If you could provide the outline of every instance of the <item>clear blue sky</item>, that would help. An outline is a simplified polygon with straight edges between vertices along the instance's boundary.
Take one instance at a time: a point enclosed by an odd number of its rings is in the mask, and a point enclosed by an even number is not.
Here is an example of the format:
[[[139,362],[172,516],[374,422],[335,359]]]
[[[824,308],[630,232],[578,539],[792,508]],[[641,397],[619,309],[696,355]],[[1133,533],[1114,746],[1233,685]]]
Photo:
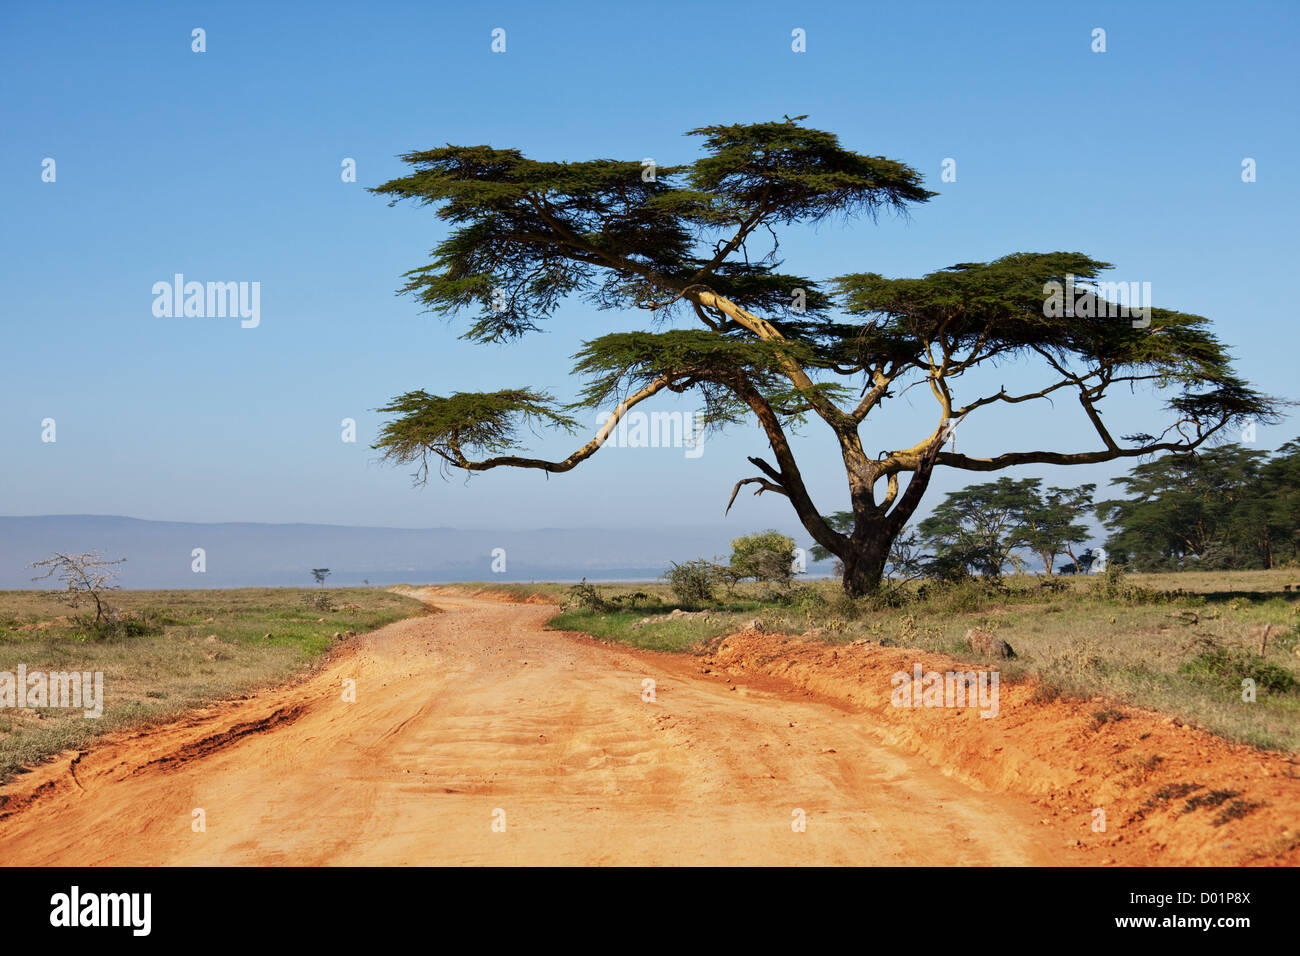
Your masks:
[[[911,163],[940,194],[906,222],[830,224],[784,237],[787,270],[824,278],[856,270],[904,276],[1017,251],[1077,250],[1116,264],[1112,279],[1151,281],[1156,304],[1211,316],[1247,378],[1266,392],[1295,398],[1295,277],[1299,188],[1295,3],[797,3],[203,4],[59,3],[6,6],[0,38],[3,347],[0,352],[0,514],[98,513],[186,521],[237,520],[504,529],[566,526],[631,527],[719,523],[730,487],[767,443],[749,428],[710,441],[695,462],[678,450],[607,449],[567,476],[500,471],[412,488],[406,469],[379,466],[371,448],[384,401],[415,387],[442,394],[534,383],[570,397],[569,357],[586,337],[635,326],[644,316],[597,312],[576,300],[542,334],[502,348],[459,341],[465,323],[449,325],[395,294],[403,271],[422,264],[444,231],[428,209],[390,206],[363,190],[404,172],[398,153],[450,143],[517,147],[534,158],[690,161],[698,147],[681,133],[702,124],[763,121],[801,113],[851,148]],[[1074,402],[969,420],[959,435],[959,451],[1096,445]],[[151,287],[180,271],[189,279],[261,282],[261,326],[242,330],[237,319],[155,318]],[[812,428],[800,446],[819,507],[845,507],[844,479],[831,446]],[[934,424],[927,398],[913,392],[915,411],[866,427],[869,446],[909,445]],[[783,499],[746,497],[727,521],[737,532],[795,525]],[[1113,404],[1108,419],[1116,433],[1159,430],[1154,398]],[[1045,470],[1049,483],[1102,482],[1127,466]],[[1274,448],[1300,431],[1293,421],[1259,431],[1259,447]],[[986,476],[942,473],[929,500]],[[991,380],[1028,385],[1033,370],[1009,365]],[[534,450],[563,457],[575,440],[545,438]],[[358,442],[340,442],[341,418],[358,420]],[[340,182],[342,158],[356,159],[358,183]],[[1107,53],[1090,52],[1092,28],[1107,30]],[[41,419],[57,420],[57,443],[41,443]],[[1241,182],[1242,158],[1257,160],[1258,182]],[[207,53],[191,52],[192,28],[206,29]],[[957,182],[939,181],[944,158],[957,160]],[[494,27],[506,29],[507,53],[490,51]],[[807,31],[807,53],[791,52],[792,29]],[[45,157],[57,161],[55,183],[40,179]]]

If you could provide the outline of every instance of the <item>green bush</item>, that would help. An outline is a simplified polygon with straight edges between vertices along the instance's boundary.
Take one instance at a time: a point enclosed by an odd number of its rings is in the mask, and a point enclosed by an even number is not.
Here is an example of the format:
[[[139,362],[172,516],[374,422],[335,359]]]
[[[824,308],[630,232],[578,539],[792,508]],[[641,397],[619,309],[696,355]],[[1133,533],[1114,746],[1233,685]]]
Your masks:
[[[1244,649],[1234,649],[1213,645],[1181,666],[1181,672],[1189,678],[1203,682],[1215,682],[1237,687],[1245,678],[1253,679],[1257,687],[1268,692],[1293,693],[1300,685],[1290,672]]]
[[[929,612],[942,614],[958,614],[983,610],[991,604],[1007,600],[1010,591],[999,582],[981,578],[967,577],[952,581],[929,582],[921,586],[915,593],[916,602],[924,605]]]
[[[751,578],[756,581],[788,586],[793,578],[796,547],[793,538],[770,529],[765,531],[740,537],[732,541],[732,552],[729,566],[732,573],[740,580]]]
[[[1162,603],[1187,596],[1183,591],[1163,592],[1141,587],[1133,583],[1124,567],[1114,563],[1108,563],[1106,570],[1096,577],[1092,583],[1094,596],[1104,600],[1112,600],[1134,605]]]
[[[663,603],[662,599],[655,595],[640,591],[613,595],[605,602],[610,610],[651,610],[659,608]]]
[[[572,586],[569,590],[568,597],[564,605],[564,609],[578,608],[599,613],[610,610],[609,605],[600,595],[596,588],[587,582],[584,576],[581,582]]]
[[[707,603],[714,599],[715,585],[719,577],[717,565],[704,559],[698,559],[681,563],[673,562],[670,569],[664,576],[673,592],[681,603],[692,606]]]
[[[144,637],[163,633],[167,625],[175,623],[172,619],[160,612],[152,610],[146,610],[139,612],[122,612],[115,608],[109,608],[97,623],[92,615],[75,615],[70,620],[81,637],[97,640]]]

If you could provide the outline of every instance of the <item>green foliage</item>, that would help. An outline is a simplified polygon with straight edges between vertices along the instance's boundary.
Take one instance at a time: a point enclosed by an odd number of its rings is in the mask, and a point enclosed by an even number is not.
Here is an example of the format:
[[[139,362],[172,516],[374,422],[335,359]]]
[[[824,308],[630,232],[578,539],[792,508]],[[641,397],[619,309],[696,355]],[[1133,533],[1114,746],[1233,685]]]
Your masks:
[[[1095,484],[1085,484],[1073,489],[1048,488],[1045,495],[1039,495],[1037,479],[1028,488],[1019,512],[1020,538],[1023,547],[1037,555],[1043,563],[1047,575],[1052,575],[1057,556],[1072,552],[1073,546],[1085,543],[1091,536],[1090,528],[1076,520],[1091,508]],[[1070,570],[1083,570],[1076,560],[1071,560]]]
[[[1056,557],[1088,539],[1089,529],[1076,520],[1090,504],[1094,484],[1072,489],[1049,488],[1045,494],[1040,491],[1041,479],[1001,479],[995,482],[968,486],[950,494],[913,533],[900,535],[892,546],[889,564],[890,572],[906,577],[924,576],[943,581],[959,582],[975,575],[996,580],[1009,564],[1018,570],[1024,563],[1018,552],[1025,549],[1040,558],[1048,575],[1052,574]],[[843,511],[830,518],[837,530],[852,526],[852,515]],[[829,552],[814,547],[813,556],[818,559]],[[922,543],[933,549],[933,554],[920,554]],[[1075,570],[1073,559],[1067,567]]]
[[[1143,587],[1133,582],[1128,571],[1123,565],[1108,563],[1105,571],[1095,577],[1091,583],[1094,595],[1102,600],[1115,601],[1132,605],[1157,604],[1183,597],[1181,593],[1172,591],[1166,592]]]
[[[581,582],[571,587],[567,598],[563,606],[567,610],[577,608],[598,613],[608,611],[611,607],[601,596],[595,587],[587,582],[584,576]]]
[[[136,639],[161,634],[167,627],[175,622],[161,609],[147,608],[139,611],[129,612],[105,605],[104,611],[98,618],[88,613],[72,615],[70,619],[75,639],[86,641],[104,641],[122,639]]]
[[[1120,352],[1119,343],[1137,346],[1143,335],[1112,320],[1085,321],[1052,319],[1044,315],[1044,285],[1050,282],[1064,282],[1069,274],[1091,279],[1112,266],[1079,253],[1057,252],[1043,254],[1017,253],[986,263],[962,263],[912,279],[888,279],[874,272],[840,276],[833,281],[848,312],[872,319],[863,329],[864,347],[902,358],[916,355],[927,341],[937,340],[954,349],[967,349],[982,338],[991,353],[1029,351],[1036,343],[1071,350]]]
[[[974,572],[988,578],[999,578],[1007,564],[1020,565],[1014,552],[1025,544],[1024,514],[1038,507],[1038,479],[1015,480],[1004,477],[995,482],[975,485],[948,494],[944,501],[918,527],[921,536],[935,551],[935,559],[929,566],[931,575],[947,579],[958,579],[963,572]]]
[[[576,421],[554,407],[553,399],[545,392],[529,389],[516,389],[485,393],[456,393],[446,398],[419,391],[408,392],[377,410],[400,416],[382,426],[374,448],[386,451],[382,459],[403,463],[420,462],[422,477],[427,475],[427,455],[431,451],[445,460],[463,462],[467,456],[504,453],[519,447],[518,430],[520,425],[549,425],[567,429],[576,427]]]
[[[663,601],[659,596],[640,591],[615,594],[606,600],[606,605],[609,609],[622,611],[631,610],[643,611],[648,610],[657,610],[662,607]]]
[[[1300,446],[1291,441],[1273,455],[1232,444],[1194,455],[1168,455],[1139,465],[1113,483],[1122,486],[1130,497],[1098,503],[1096,511],[1112,533],[1107,545],[1111,560],[1141,571],[1268,568],[1300,558]]]
[[[738,580],[751,579],[756,581],[788,586],[793,578],[796,545],[793,538],[770,529],[765,531],[734,539],[731,543],[730,567]]]
[[[450,146],[403,155],[415,172],[370,190],[383,196],[437,206],[437,215],[456,227],[435,249],[432,264],[408,271],[404,288],[433,311],[448,313],[480,304],[483,310],[465,337],[480,341],[504,341],[535,331],[567,295],[581,294],[602,308],[632,308],[660,295],[671,284],[708,279],[712,288],[746,308],[791,312],[792,290],[803,288],[814,313],[829,303],[809,278],[780,275],[765,261],[718,262],[707,236],[760,213],[773,222],[816,221],[834,214],[868,213],[930,199],[918,173],[902,163],[845,150],[834,135],[792,122],[702,127],[687,134],[703,137],[706,155],[689,165],[657,167],[654,182],[643,179],[640,161],[547,162],[527,159],[517,150]]]
[[[694,163],[689,178],[694,189],[711,197],[709,212],[713,223],[728,223],[735,215],[766,204],[777,210],[776,221],[787,223],[799,221],[815,222],[835,214],[873,214],[883,206],[891,206],[901,211],[907,202],[924,202],[936,194],[920,187],[921,176],[906,165],[880,157],[863,156],[844,149],[833,134],[800,126],[802,116],[780,123],[716,125],[692,130],[689,135],[703,136],[708,155]]]
[[[850,393],[844,386],[832,382],[820,383],[805,391],[791,390],[781,374],[782,364],[791,359],[807,363],[814,355],[805,343],[757,341],[700,330],[686,329],[656,333],[646,332],[611,333],[584,344],[576,356],[575,374],[586,376],[588,383],[572,407],[604,407],[664,376],[697,387],[705,401],[705,424],[727,424],[741,421],[750,410],[731,387],[742,381],[762,391],[782,421],[798,421],[809,409],[813,395],[832,401]]]
[[[955,585],[973,581],[978,573],[984,579],[996,581],[1001,577],[1000,555],[992,551],[986,546],[972,543],[955,541],[943,535],[932,534],[931,541],[938,551],[922,562],[921,569],[923,576],[938,582]]]
[[[713,601],[715,594],[715,586],[718,582],[718,565],[703,559],[699,559],[680,563],[672,562],[670,569],[664,576],[674,594],[683,605],[696,606]]]
[[[1194,680],[1216,682],[1239,692],[1242,681],[1248,678],[1254,680],[1256,687],[1263,691],[1278,693],[1291,693],[1300,688],[1300,684],[1289,671],[1245,649],[1212,645],[1204,651],[1182,665],[1181,673]]]
[[[929,609],[949,614],[956,614],[982,611],[995,604],[1006,603],[1011,593],[995,579],[978,579],[968,577],[964,579],[928,581],[915,592],[917,603],[925,605]]]
[[[1090,361],[1112,381],[1158,373],[1166,384],[1182,387],[1165,402],[1167,408],[1196,420],[1239,421],[1255,413],[1276,421],[1275,404],[1247,388],[1231,371],[1230,357],[1201,316],[1151,308],[1150,326],[1135,328],[1130,320],[1107,316],[1045,315],[1044,291],[1050,283],[1065,284],[1069,276],[1092,281],[1111,265],[1075,252],[1015,253],[987,263],[961,263],[916,279],[887,279],[875,273],[840,276],[834,283],[849,312],[872,319],[862,330],[860,344],[863,349],[909,361],[929,342],[940,341],[945,352],[979,352],[984,362],[1021,355],[1070,354]]]

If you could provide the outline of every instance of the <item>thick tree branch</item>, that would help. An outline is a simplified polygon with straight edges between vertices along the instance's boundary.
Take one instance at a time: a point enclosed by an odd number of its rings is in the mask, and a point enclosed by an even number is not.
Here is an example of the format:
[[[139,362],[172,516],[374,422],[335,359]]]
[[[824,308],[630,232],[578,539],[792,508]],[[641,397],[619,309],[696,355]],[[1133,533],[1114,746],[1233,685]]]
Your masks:
[[[1018,465],[1037,464],[1070,465],[1102,463],[1123,458],[1139,457],[1166,451],[1176,453],[1185,453],[1193,450],[1201,445],[1227,423],[1223,422],[1206,430],[1195,439],[1181,442],[1159,442],[1128,449],[1118,448],[1089,452],[1073,453],[1063,453],[1040,451],[1008,453],[987,458],[979,458],[953,453],[939,453],[936,464],[972,471],[993,471]]]
[[[515,456],[498,456],[480,461],[472,461],[455,451],[450,454],[440,454],[450,463],[470,471],[482,471],[505,466],[537,469],[552,473],[562,473],[570,470],[600,449],[621,420],[631,408],[667,387],[672,380],[670,376],[662,376],[623,400],[592,439],[566,458],[559,462]]]
[[[788,497],[788,493],[781,487],[762,477],[751,477],[737,481],[723,515],[728,514],[742,486],[754,482],[760,486],[754,493],[755,496],[761,495],[764,491],[771,491]]]

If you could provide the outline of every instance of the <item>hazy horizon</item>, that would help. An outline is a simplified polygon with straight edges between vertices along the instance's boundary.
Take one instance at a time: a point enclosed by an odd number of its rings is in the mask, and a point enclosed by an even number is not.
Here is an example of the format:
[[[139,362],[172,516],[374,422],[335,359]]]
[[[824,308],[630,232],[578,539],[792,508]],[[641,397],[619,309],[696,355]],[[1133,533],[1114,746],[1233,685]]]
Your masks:
[[[723,527],[665,527],[657,530],[606,528],[549,528],[506,530],[437,527],[394,528],[303,523],[158,521],[111,515],[46,515],[42,516],[0,516],[0,589],[40,589],[27,565],[56,551],[99,551],[109,560],[125,557],[117,583],[133,589],[314,586],[311,568],[327,567],[332,571],[326,586],[382,585],[484,580],[501,582],[602,580],[641,581],[657,579],[671,563],[700,558],[726,560],[734,533]],[[808,562],[811,576],[828,573],[832,564]],[[195,549],[202,549],[202,571],[195,571]],[[803,548],[811,546],[804,536],[796,539]]]

